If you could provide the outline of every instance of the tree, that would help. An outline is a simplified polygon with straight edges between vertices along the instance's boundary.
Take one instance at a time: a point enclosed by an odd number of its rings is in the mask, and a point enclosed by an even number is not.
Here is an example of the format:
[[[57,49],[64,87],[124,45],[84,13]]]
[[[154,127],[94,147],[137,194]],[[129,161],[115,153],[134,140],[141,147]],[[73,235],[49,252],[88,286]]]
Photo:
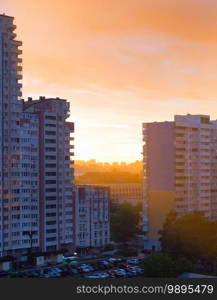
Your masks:
[[[139,220],[140,216],[138,207],[135,207],[129,203],[125,202],[125,203],[119,205],[114,209],[112,214],[111,215],[111,227],[112,239],[116,242],[125,243],[133,239],[135,236],[139,231],[138,224],[139,226]]]
[[[216,264],[217,256],[217,223],[211,221],[206,218],[200,213],[195,213],[189,214],[179,218],[175,213],[169,215],[164,225],[163,229],[160,233],[161,237],[160,239],[163,251],[169,253],[173,258],[185,257],[194,263],[199,263],[203,265],[204,269],[208,270],[209,266],[212,266],[212,271],[216,272],[215,268]]]
[[[195,267],[193,263],[188,259],[184,257],[180,257],[174,261],[175,265],[176,274],[179,275],[183,273],[184,272],[193,272],[195,271]]]
[[[153,254],[152,254],[146,258],[141,262],[141,265],[144,269],[144,276],[147,277],[160,277],[164,278],[168,277],[176,277],[176,272],[175,265],[172,259],[168,254],[162,253],[155,253]]]
[[[141,263],[141,265],[144,269],[144,276],[149,277],[161,277],[163,278],[176,277],[184,272],[191,272],[195,269],[193,265],[188,259],[184,258],[173,259],[169,254],[165,253],[154,253],[144,259]]]

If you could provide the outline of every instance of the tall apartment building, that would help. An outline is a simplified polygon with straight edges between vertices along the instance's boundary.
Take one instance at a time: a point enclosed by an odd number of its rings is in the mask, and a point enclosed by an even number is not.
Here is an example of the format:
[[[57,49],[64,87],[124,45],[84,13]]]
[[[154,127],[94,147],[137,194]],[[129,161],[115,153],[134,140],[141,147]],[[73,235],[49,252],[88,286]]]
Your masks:
[[[23,102],[24,107],[24,111],[37,116],[39,124],[39,133],[38,137],[39,153],[39,183],[38,187],[39,193],[39,227],[40,251],[58,250],[65,248],[72,253],[73,245],[73,188],[72,184],[73,178],[73,170],[71,166],[74,153],[73,152],[74,147],[71,143],[74,139],[72,135],[74,132],[74,123],[65,121],[69,116],[69,103],[62,99],[57,98],[51,99],[47,99],[44,97],[40,97],[39,100],[33,100],[30,97],[27,102]]]
[[[109,205],[110,201],[109,196],[109,188],[107,187],[86,185],[76,185],[75,206],[75,213],[76,211],[75,220],[75,242],[76,250],[81,254],[88,254],[93,253],[94,250],[101,249],[110,243],[110,212]]]
[[[35,251],[50,251],[59,250],[64,248],[71,252],[73,248],[73,186],[73,170],[71,166],[71,153],[70,133],[74,131],[73,123],[65,122],[69,114],[69,104],[65,100],[40,98],[37,102],[30,99],[25,102],[21,100],[21,85],[19,81],[22,77],[22,60],[20,56],[23,52],[18,48],[23,44],[15,40],[16,35],[13,31],[17,28],[13,23],[13,18],[5,15],[0,15],[0,120],[0,241],[0,256],[12,255],[19,256],[26,253],[27,249]]]
[[[205,115],[188,115],[183,116],[179,115],[175,116],[174,122],[165,122],[143,123],[143,133],[144,147],[143,151],[144,163],[144,181],[145,201],[144,230],[147,234],[146,248],[159,247],[158,238],[158,232],[162,227],[167,215],[171,210],[175,210],[180,216],[189,213],[197,211],[203,212],[204,216],[211,219],[217,219],[217,121],[211,121],[209,116]]]
[[[19,122],[23,116],[22,109],[22,103],[20,99],[22,95],[21,90],[22,85],[19,81],[22,77],[22,58],[19,56],[23,53],[19,48],[23,43],[16,40],[16,35],[14,32],[16,27],[13,23],[13,18],[5,15],[0,15],[0,40],[1,38],[0,49],[0,132],[1,130],[0,139],[0,256],[8,254],[14,250],[26,248],[27,243],[27,239],[21,227],[20,216],[29,214],[26,205],[25,199],[33,194],[37,197],[37,193],[34,184],[37,179],[37,175],[30,178],[34,183],[32,184],[27,179],[24,166],[25,162],[22,157],[30,154],[27,148],[26,139],[31,140],[34,150],[37,156],[37,145],[34,144],[35,137],[29,133],[21,134],[23,124]],[[23,221],[35,223],[35,215],[37,215],[37,210],[34,209],[34,213]],[[34,117],[29,123],[35,123]],[[35,134],[38,129],[35,128],[33,130]],[[37,241],[34,241],[35,246],[38,246]],[[36,166],[33,160],[32,165]]]

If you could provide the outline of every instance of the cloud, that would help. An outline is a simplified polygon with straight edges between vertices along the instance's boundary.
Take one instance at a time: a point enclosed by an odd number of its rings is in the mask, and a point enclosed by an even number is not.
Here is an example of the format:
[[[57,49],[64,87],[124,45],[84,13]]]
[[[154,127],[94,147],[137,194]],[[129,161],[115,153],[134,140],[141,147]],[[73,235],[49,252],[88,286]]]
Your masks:
[[[48,0],[44,1],[8,0],[6,4],[7,12],[15,15],[18,26],[18,35],[24,42],[24,94],[35,93],[41,87],[40,83],[31,86],[28,82],[30,78],[38,78],[48,86],[47,90],[51,89],[53,85],[58,85],[60,92],[70,87],[77,91],[88,90],[91,85],[93,95],[97,89],[130,90],[137,96],[165,101],[169,98],[194,98],[202,101],[207,97],[212,99],[217,92],[216,82],[217,74],[217,2],[212,0],[175,0],[136,0],[109,0],[83,0],[79,1],[71,0]]]

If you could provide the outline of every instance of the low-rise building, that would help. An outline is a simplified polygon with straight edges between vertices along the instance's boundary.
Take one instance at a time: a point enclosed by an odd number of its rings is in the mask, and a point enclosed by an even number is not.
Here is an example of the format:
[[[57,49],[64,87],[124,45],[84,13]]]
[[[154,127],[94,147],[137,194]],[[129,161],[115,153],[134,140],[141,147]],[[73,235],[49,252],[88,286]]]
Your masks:
[[[121,204],[127,202],[131,203],[132,205],[136,205],[143,202],[143,184],[141,183],[117,183],[112,184],[106,184],[110,189],[110,194],[111,202],[115,204]]]
[[[74,211],[76,212],[74,219],[75,219],[75,243],[76,251],[80,254],[90,254],[95,253],[101,251],[104,247],[110,243],[110,224],[109,201],[110,203],[109,189],[108,187],[85,185],[77,185],[75,191],[75,207]]]

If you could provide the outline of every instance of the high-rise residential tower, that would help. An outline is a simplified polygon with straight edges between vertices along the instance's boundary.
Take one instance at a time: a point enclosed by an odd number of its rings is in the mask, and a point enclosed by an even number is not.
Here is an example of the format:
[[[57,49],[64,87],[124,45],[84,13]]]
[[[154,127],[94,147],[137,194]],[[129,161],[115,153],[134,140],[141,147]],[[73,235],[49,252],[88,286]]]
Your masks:
[[[38,143],[39,155],[39,180],[38,184],[39,196],[39,231],[40,251],[60,250],[64,248],[70,252],[73,250],[73,225],[74,221],[73,216],[73,186],[72,184],[74,175],[72,166],[74,152],[73,154],[74,145],[72,145],[74,129],[74,123],[65,121],[69,116],[69,103],[62,99],[57,98],[51,99],[47,99],[44,97],[40,97],[39,100],[32,100],[30,97],[24,104],[24,111],[37,116],[39,127]]]
[[[158,232],[162,227],[168,213],[172,210],[176,211],[180,216],[189,213],[197,211],[203,212],[204,216],[213,220],[217,219],[217,121],[211,121],[209,116],[205,115],[187,115],[183,116],[177,115],[173,122],[165,122],[143,123],[143,135],[144,147],[143,151],[144,163],[145,210],[144,221],[144,230],[147,234],[146,248],[159,247],[158,238]]]
[[[22,77],[22,60],[20,56],[23,52],[18,48],[23,44],[15,39],[17,35],[13,32],[16,28],[13,22],[13,18],[5,15],[0,15],[0,256],[12,255],[18,257],[26,254],[28,250],[45,252],[49,251],[64,250],[72,253],[74,245],[73,238],[73,170],[71,158],[73,154],[70,133],[74,132],[74,124],[66,121],[69,116],[69,103],[59,98],[51,99],[40,98],[34,101],[30,98],[26,101],[21,100],[21,85],[19,81]]]
[[[25,223],[29,222],[34,223],[37,218],[37,210],[31,210],[31,215],[26,208],[27,204],[24,199],[32,195],[33,193],[38,202],[37,189],[34,184],[37,180],[37,168],[34,161],[32,162],[35,174],[30,178],[26,177],[25,161],[22,160],[22,156],[29,155],[29,150],[25,147],[32,142],[35,154],[37,155],[37,145],[33,142],[36,135],[37,127],[33,129],[35,135],[31,135],[26,132],[23,136],[21,133],[23,125],[21,122],[22,116],[21,88],[22,86],[19,80],[22,79],[22,59],[19,55],[23,53],[19,48],[23,43],[16,40],[16,35],[14,32],[16,28],[13,22],[13,18],[5,15],[0,15],[0,256],[9,254],[19,249],[26,248],[27,244],[27,237],[23,235],[24,225],[22,228],[21,218],[25,219]],[[32,118],[29,123],[38,122]],[[37,240],[34,245],[37,246]]]

